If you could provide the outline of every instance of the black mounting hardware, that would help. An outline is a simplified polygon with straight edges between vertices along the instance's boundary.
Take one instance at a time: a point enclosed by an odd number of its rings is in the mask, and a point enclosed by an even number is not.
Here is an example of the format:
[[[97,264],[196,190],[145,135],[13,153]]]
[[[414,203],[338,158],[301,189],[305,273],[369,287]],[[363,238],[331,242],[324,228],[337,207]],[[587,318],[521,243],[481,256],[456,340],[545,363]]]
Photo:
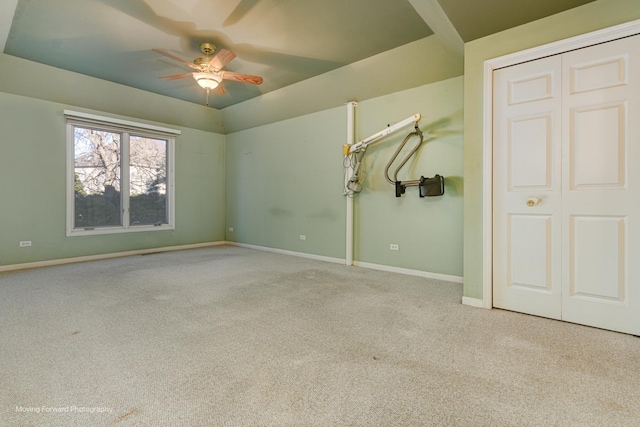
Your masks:
[[[444,193],[444,178],[437,173],[433,178],[426,178],[421,176],[419,184],[419,195],[421,198],[426,196],[430,197],[435,196],[442,196]]]

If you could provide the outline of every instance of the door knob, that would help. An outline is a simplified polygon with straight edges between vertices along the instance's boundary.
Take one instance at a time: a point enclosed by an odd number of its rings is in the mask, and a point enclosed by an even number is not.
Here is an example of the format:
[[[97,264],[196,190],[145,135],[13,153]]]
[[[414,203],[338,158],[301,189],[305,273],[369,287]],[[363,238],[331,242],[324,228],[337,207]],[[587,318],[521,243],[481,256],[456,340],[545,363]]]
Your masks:
[[[529,198],[527,201],[527,206],[532,207],[538,204],[540,200],[537,198]]]

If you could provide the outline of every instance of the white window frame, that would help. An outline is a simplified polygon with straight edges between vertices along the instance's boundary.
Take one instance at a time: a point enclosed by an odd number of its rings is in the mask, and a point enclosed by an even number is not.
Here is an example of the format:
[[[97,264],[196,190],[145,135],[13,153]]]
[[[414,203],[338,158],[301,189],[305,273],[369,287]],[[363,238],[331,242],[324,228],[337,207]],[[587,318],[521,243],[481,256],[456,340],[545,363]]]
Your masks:
[[[66,202],[67,206],[66,219],[66,233],[67,237],[92,235],[175,230],[175,136],[182,134],[179,130],[142,123],[69,110],[64,110],[63,114],[66,118],[67,158]],[[123,134],[123,139],[130,135],[159,138],[167,141],[167,223],[158,225],[136,225],[132,226],[129,222],[129,197],[123,197],[122,204],[122,225],[87,228],[74,228],[74,214],[75,208],[74,179],[75,166],[74,145],[74,127],[78,125],[104,129],[110,131],[115,129]],[[128,161],[123,161],[121,168],[121,177],[128,176],[129,166]],[[121,194],[128,194],[128,179],[121,184]],[[124,143],[121,149],[124,156],[128,156],[128,144]]]

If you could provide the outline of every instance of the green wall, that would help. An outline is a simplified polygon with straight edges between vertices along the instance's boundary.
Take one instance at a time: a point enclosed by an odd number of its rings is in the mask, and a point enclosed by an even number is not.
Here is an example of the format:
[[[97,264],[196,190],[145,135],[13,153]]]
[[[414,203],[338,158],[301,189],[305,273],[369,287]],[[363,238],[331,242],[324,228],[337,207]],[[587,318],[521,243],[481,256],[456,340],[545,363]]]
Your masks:
[[[78,109],[74,106],[0,92],[0,128],[2,132],[0,163],[0,220],[0,265],[5,265],[157,247],[224,240],[224,161],[225,135],[177,126],[183,133],[176,138],[175,163],[176,201],[176,229],[169,231],[66,237],[66,132],[65,119],[62,113],[64,109]],[[32,247],[19,248],[18,243],[23,240],[32,240]],[[88,111],[103,115],[101,111]],[[109,115],[115,117],[131,119],[127,117]],[[143,111],[137,116],[146,116]],[[155,122],[162,126],[168,124]]]
[[[345,228],[341,146],[345,140],[346,128],[346,108],[340,107],[227,135],[227,188],[226,207],[227,227],[233,228],[233,232],[228,231],[226,240],[323,256],[344,258],[344,232]],[[299,235],[306,235],[306,241],[300,240]]]
[[[407,133],[413,130],[409,127],[380,141],[369,148],[361,169],[365,176],[365,188],[355,201],[355,260],[364,262],[458,276],[462,276],[462,144],[462,76],[359,102],[356,111],[357,138],[364,138],[417,112],[422,114],[421,129],[432,132],[433,139],[426,143],[417,157],[403,168],[409,175],[400,178],[412,179],[439,173],[447,177],[445,197],[419,199],[416,188],[410,188],[402,198],[395,198],[394,188],[383,179],[383,171],[387,161]],[[343,193],[342,144],[346,142],[346,107],[342,106],[227,135],[227,226],[234,228],[233,232],[227,231],[227,240],[268,247],[338,258],[345,258],[345,197]],[[389,243],[396,243],[401,247],[396,253],[389,250]],[[305,241],[298,239],[301,234],[307,235]]]
[[[419,198],[417,187],[408,187],[404,196],[396,199],[394,186],[388,183],[384,175],[385,166],[405,137],[413,129],[409,126],[368,147],[361,169],[364,179],[364,188],[355,201],[355,227],[356,233],[354,259],[363,262],[457,276],[462,276],[463,265],[462,258],[463,237],[462,232],[463,210],[463,77],[443,81],[358,103],[357,114],[357,138],[364,138],[381,130],[388,124],[397,122],[417,112],[423,116],[419,124],[425,138],[422,147],[400,171],[398,178],[402,180],[412,180],[439,174],[445,177],[445,196]],[[413,137],[406,145],[392,166],[391,171],[405,157],[418,139]],[[391,243],[399,245],[399,251],[391,251],[389,247]]]
[[[226,108],[221,111],[225,129],[228,134],[253,127],[281,121],[290,118],[322,111],[342,105],[353,100],[365,100],[394,93],[463,75],[463,56],[447,45],[438,36],[430,36],[340,68]]]
[[[483,255],[483,192],[491,190],[482,187],[483,172],[482,168],[483,144],[483,65],[486,60],[630,21],[640,18],[640,2],[636,0],[598,0],[598,1],[543,19],[470,42],[465,45],[464,106],[465,115],[464,128],[464,173],[466,186],[464,200],[465,209],[464,218],[464,296],[482,299]]]
[[[139,119],[150,120],[161,123],[219,133],[224,133],[221,111],[216,109],[179,100],[57,68],[5,54],[0,54],[0,68],[2,72],[0,80],[0,91],[94,110]]]

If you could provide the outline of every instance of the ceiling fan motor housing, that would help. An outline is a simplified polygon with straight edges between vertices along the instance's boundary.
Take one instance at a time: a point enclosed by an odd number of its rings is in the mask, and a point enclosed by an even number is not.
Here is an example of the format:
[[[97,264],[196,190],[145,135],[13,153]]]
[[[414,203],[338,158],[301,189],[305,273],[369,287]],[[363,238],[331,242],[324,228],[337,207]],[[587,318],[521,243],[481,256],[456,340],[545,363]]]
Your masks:
[[[199,58],[195,58],[193,62],[197,65],[200,66],[205,66],[209,64],[210,60],[210,58],[208,57],[197,57]]]
[[[216,46],[211,43],[205,42],[204,42],[200,44],[200,49],[205,55],[209,56],[214,53],[215,49],[216,51]]]

